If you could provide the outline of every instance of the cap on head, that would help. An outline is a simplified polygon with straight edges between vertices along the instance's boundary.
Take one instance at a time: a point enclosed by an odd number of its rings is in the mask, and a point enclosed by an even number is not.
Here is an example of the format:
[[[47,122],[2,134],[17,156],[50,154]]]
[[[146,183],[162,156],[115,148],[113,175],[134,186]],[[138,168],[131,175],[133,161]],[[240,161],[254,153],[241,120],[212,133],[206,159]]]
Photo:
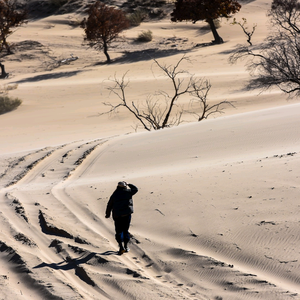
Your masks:
[[[119,183],[118,181],[118,187],[123,187],[123,188],[127,186],[125,182],[124,181],[120,181]]]

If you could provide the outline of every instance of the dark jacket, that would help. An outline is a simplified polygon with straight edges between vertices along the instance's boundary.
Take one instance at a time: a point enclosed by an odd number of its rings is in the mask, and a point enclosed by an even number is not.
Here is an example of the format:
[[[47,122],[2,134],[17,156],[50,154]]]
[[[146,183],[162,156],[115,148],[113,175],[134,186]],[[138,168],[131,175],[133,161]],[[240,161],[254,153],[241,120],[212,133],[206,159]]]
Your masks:
[[[106,217],[110,217],[111,211],[113,212],[113,217],[114,219],[119,217],[122,216],[128,215],[133,213],[133,203],[132,196],[138,192],[138,188],[132,184],[128,184],[128,186],[126,187],[117,187],[116,189],[111,196],[107,205],[106,212]]]

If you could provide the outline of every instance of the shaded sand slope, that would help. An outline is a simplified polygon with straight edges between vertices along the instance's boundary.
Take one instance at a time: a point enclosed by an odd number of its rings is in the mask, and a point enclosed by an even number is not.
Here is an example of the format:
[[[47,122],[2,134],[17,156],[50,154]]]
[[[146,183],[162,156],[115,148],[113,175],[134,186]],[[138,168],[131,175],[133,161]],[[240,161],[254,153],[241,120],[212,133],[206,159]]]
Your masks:
[[[275,152],[291,151],[299,146],[298,130],[297,126],[299,109],[299,104],[287,106],[237,115],[238,116],[220,118],[203,122],[184,125],[177,128],[167,129],[155,132],[135,134],[114,139],[103,151],[103,164],[101,169],[95,166],[95,172],[102,174],[102,179],[111,178],[115,179],[123,173],[125,177],[129,171],[132,177],[137,172],[137,176],[151,172],[153,165],[153,172],[160,174],[163,170],[169,173],[172,168],[179,170],[189,169],[195,166],[211,165],[216,163],[246,160],[267,156]],[[110,168],[112,160],[118,168]],[[101,173],[104,167],[106,173]]]
[[[297,196],[299,192],[299,136],[298,126],[299,104],[233,116],[150,133],[134,134],[115,138],[65,144],[58,147],[46,148],[1,161],[2,170],[0,198],[1,204],[1,242],[0,249],[2,266],[0,285],[6,299],[115,299],[270,299],[299,299],[299,228]],[[116,255],[113,222],[104,218],[104,211],[109,196],[120,178],[135,183],[141,190],[135,197],[135,210],[131,231],[132,235],[131,252],[120,257]]]

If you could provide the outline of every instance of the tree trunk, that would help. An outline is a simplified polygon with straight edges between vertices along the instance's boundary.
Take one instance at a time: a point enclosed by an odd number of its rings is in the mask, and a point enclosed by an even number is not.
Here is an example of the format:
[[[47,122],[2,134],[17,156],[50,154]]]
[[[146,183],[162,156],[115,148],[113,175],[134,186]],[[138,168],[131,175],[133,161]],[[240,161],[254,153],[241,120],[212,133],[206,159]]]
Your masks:
[[[175,101],[177,98],[178,97],[174,96],[171,101],[170,103],[168,112],[167,112],[161,127],[162,129],[166,127],[168,124],[168,120],[169,118],[174,105]]]
[[[7,54],[12,54],[10,47],[6,40],[6,37],[4,36],[2,36],[2,45],[6,48]]]
[[[219,35],[217,31],[215,26],[214,21],[213,19],[208,19],[207,21],[209,24],[214,37],[214,41],[213,42],[217,44],[219,44],[223,43],[223,40]]]
[[[110,57],[108,53],[108,47],[106,42],[104,42],[103,47],[103,51],[107,59],[107,63],[110,63],[111,61]]]
[[[0,64],[1,72],[0,79],[7,78],[9,74],[5,72],[5,67],[1,62]]]

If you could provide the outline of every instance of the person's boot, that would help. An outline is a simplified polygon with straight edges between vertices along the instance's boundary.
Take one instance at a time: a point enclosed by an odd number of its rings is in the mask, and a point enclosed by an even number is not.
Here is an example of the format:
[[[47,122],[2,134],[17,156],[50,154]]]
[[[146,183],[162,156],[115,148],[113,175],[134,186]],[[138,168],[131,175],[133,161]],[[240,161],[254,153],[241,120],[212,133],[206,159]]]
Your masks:
[[[120,245],[119,243],[119,248],[118,255],[121,255],[126,252],[126,251],[121,243]]]
[[[129,252],[130,250],[128,246],[128,242],[126,240],[124,243],[124,248],[125,252]]]

